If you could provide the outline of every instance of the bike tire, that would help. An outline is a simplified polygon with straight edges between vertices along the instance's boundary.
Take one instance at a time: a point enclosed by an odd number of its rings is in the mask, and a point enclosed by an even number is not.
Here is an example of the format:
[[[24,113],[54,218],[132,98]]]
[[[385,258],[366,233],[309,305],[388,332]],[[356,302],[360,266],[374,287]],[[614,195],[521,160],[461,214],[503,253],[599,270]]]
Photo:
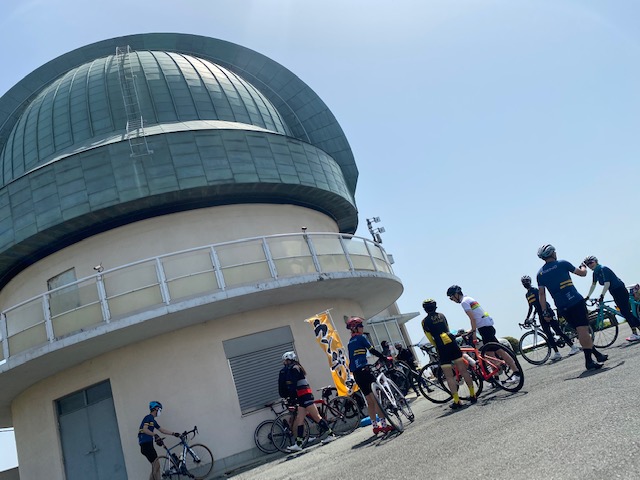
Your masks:
[[[257,426],[254,432],[254,440],[255,444],[259,450],[266,454],[270,454],[274,453],[278,451],[271,438],[271,430],[274,420],[270,419],[262,422]]]
[[[524,374],[520,364],[516,356],[511,349],[508,349],[499,343],[489,342],[482,346],[480,353],[484,360],[486,368],[490,366],[494,374],[492,378],[494,385],[506,391],[512,392],[516,392],[520,390],[524,383]],[[519,371],[518,382],[511,383],[515,373],[507,364],[503,356],[509,356],[514,362]],[[493,359],[488,353],[493,353]]]
[[[419,374],[420,380],[419,385],[419,389],[422,395],[431,402],[438,404],[443,404],[448,402],[452,398],[448,390],[444,389],[441,382],[439,381],[439,377],[442,373],[442,369],[438,362],[433,362],[428,364],[420,370]]]
[[[377,383],[372,383],[372,392],[377,403],[381,410],[384,414],[387,422],[394,427],[396,431],[401,432],[404,430],[404,425],[398,411],[394,406],[386,391]]]
[[[528,363],[535,365],[543,365],[549,358],[552,350],[549,344],[547,336],[542,333],[531,330],[531,331],[525,333],[519,340],[519,349],[522,356]]]
[[[279,451],[287,453],[287,448],[296,442],[297,432],[293,432],[293,421],[295,420],[296,412],[287,411],[280,414],[274,421],[271,431],[271,435],[274,445]],[[306,446],[309,436],[310,429],[308,420],[305,417],[303,435],[303,446]]]
[[[389,386],[394,396],[400,412],[411,422],[415,421],[415,416],[408,402],[405,397],[395,383],[389,380]]]
[[[600,326],[597,321],[598,312],[594,310],[595,315],[590,313],[589,318],[589,323],[592,330],[592,335],[593,343],[596,348],[606,348],[612,345],[617,339],[619,331],[619,325],[616,316],[608,312],[604,313],[604,318]],[[609,321],[609,326],[604,325],[605,321]]]
[[[474,385],[474,393],[477,399],[483,389],[483,384],[484,382],[482,376],[477,373],[474,368],[467,366],[467,370],[471,378]],[[461,400],[471,400],[471,393],[462,375],[458,375],[455,379],[458,386],[458,395]],[[440,369],[438,380],[442,388],[451,396],[446,378],[442,369]]]
[[[160,469],[161,479],[164,480],[170,479],[171,480],[178,480],[181,478],[186,478],[177,471],[176,467],[170,458],[166,456],[158,456],[157,460],[158,460],[160,465]]]
[[[349,397],[343,396],[333,397],[328,403],[325,418],[333,432],[337,435],[342,436],[352,433],[360,424],[358,409],[356,402]]]
[[[186,468],[189,474],[193,476],[195,480],[202,480],[208,477],[214,466],[214,458],[210,449],[206,446],[202,444],[195,444],[191,445],[188,445],[184,460]]]
[[[407,395],[411,385],[411,382],[405,373],[399,370],[394,369],[389,371],[385,373],[386,377],[394,382],[399,389],[403,395]]]

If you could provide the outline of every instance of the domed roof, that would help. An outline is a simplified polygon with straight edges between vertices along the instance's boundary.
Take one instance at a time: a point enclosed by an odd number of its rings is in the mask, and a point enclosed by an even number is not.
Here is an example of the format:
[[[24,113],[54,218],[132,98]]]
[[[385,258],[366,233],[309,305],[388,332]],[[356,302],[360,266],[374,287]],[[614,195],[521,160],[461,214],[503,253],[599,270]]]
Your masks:
[[[44,88],[27,106],[14,126],[0,157],[0,161],[4,166],[4,179],[5,184],[49,160],[58,153],[84,145],[89,146],[110,135],[125,132],[127,120],[120,79],[123,72],[115,54],[88,62],[70,70]],[[218,120],[256,126],[269,131],[287,135],[289,130],[275,107],[259,90],[235,73],[210,61],[182,53],[162,51],[136,51],[129,54],[129,62],[139,100],[140,112],[146,126],[200,120]]]

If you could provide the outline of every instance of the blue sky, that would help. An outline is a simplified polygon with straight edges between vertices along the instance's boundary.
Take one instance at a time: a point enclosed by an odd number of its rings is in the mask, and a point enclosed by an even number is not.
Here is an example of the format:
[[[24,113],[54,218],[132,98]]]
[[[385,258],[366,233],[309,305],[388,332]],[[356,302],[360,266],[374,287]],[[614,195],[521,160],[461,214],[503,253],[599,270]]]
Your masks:
[[[458,283],[493,315],[499,335],[520,336],[518,324],[528,309],[519,279],[524,273],[533,276],[541,264],[535,252],[542,243],[554,243],[560,256],[577,264],[587,255],[596,255],[628,284],[640,282],[637,228],[640,132],[640,2],[629,0],[394,0],[253,1],[241,0],[153,0],[94,2],[63,0],[1,0],[0,9],[1,60],[0,96],[39,65],[71,50],[99,40],[133,33],[156,32],[194,33],[230,41],[262,53],[290,69],[318,93],[337,117],[352,147],[360,173],[356,195],[360,216],[359,235],[368,236],[365,218],[382,217],[384,247],[395,256],[395,270],[406,288],[398,302],[403,312],[419,311],[423,298],[435,297],[453,329],[469,326],[461,307],[446,299],[447,286]],[[0,470],[16,463],[3,445],[10,434],[0,433]],[[408,324],[414,342],[422,338],[418,318]],[[574,280],[579,290],[586,295],[591,277]]]

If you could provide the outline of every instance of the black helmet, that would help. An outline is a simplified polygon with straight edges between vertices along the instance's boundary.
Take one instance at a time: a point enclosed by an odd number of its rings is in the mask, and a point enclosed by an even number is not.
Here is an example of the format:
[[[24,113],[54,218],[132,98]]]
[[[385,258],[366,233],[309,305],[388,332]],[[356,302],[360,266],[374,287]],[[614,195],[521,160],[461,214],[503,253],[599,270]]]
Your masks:
[[[593,256],[587,256],[584,260],[583,264],[587,265],[592,262],[596,262],[597,264],[598,260],[597,257]]]
[[[544,260],[552,256],[552,255],[555,251],[555,247],[554,246],[549,244],[545,244],[539,248],[537,253],[538,257]]]
[[[531,284],[531,277],[527,275],[525,275],[521,277],[521,282],[524,284]]]
[[[462,290],[460,286],[456,285],[451,285],[447,290],[446,296],[450,297],[455,294],[461,294],[462,292]]]
[[[428,313],[435,312],[437,307],[437,304],[435,300],[429,298],[429,299],[424,300],[422,304],[424,310]]]

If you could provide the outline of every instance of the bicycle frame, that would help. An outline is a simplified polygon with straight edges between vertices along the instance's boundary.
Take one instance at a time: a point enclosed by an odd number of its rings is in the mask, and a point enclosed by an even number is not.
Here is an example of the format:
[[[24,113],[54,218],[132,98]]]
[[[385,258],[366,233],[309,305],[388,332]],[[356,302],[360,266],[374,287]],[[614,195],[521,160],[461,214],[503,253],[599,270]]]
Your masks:
[[[187,455],[191,455],[195,462],[200,460],[196,453],[190,447],[187,441],[188,435],[193,434],[193,438],[198,432],[197,428],[195,425],[193,430],[183,433],[179,438],[179,443],[171,447],[167,447],[163,442],[163,446],[167,454],[167,455],[176,471],[175,474],[186,475],[191,478],[195,478],[195,476],[189,473],[186,466],[186,461]],[[177,449],[178,447],[183,447],[179,456],[173,450]]]
[[[463,354],[462,358],[467,368],[475,369],[475,373],[480,373],[484,381],[491,381],[493,377],[497,376],[504,360],[496,357],[492,357],[488,355],[482,356],[476,345],[472,344],[468,346],[461,346],[460,349]],[[464,356],[465,353],[471,357],[476,363],[475,367],[471,366],[469,361]],[[457,368],[454,365],[454,372],[458,381],[461,375]],[[491,367],[491,371],[488,367]]]

